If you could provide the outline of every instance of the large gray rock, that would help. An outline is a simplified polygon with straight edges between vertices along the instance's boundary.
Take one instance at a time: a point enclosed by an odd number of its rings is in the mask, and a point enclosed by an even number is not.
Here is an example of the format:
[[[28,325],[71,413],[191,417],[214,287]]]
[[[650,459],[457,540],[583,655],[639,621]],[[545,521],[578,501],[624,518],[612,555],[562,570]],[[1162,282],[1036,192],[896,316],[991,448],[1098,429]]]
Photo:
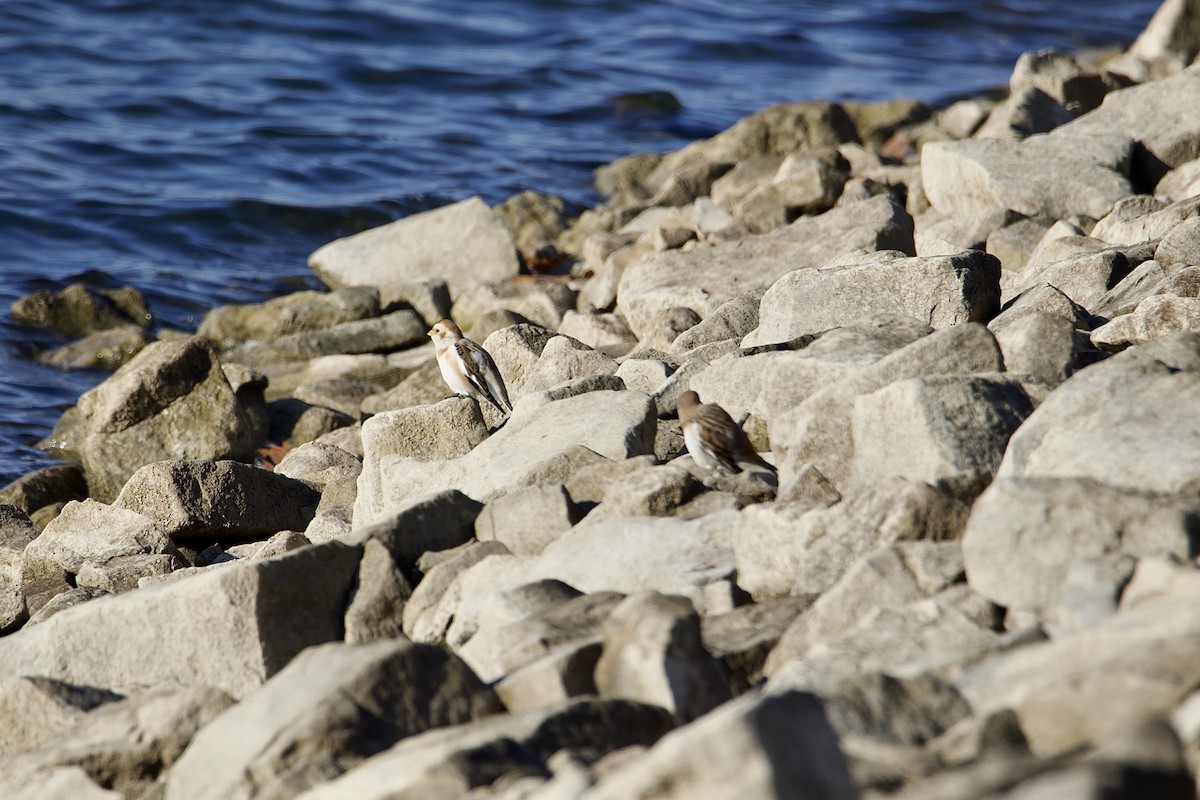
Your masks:
[[[1108,486],[1091,480],[1063,478],[1010,478],[996,481],[975,503],[962,542],[969,584],[978,592],[1008,609],[1032,613],[1056,634],[1094,625],[1115,613],[1118,598],[1138,559],[1154,556],[1172,556],[1185,561],[1195,556],[1192,539],[1200,521],[1200,514],[1193,501],[1183,497]]]
[[[477,284],[499,281],[518,273],[516,250],[510,235],[500,218],[477,196],[463,201],[419,214],[327,244],[310,255],[309,264],[323,281],[334,289],[349,286],[373,286],[386,296],[393,284],[433,278],[444,278],[454,296]]]
[[[868,491],[892,476],[926,482],[958,496],[973,498],[990,483],[1011,436],[1034,409],[1034,404],[1019,380],[1003,375],[985,376],[945,375],[897,381],[875,392],[855,399],[850,423],[855,446],[848,487]]]
[[[772,447],[781,466],[780,489],[785,492],[804,465],[813,465],[836,486],[845,486],[853,459],[852,411],[855,398],[874,392],[898,380],[947,374],[989,373],[1003,371],[1002,355],[996,341],[983,325],[973,323],[945,328],[895,351],[872,364],[814,393],[794,408],[775,417],[770,428]]]
[[[735,591],[732,582],[735,566],[732,546],[741,523],[736,512],[720,512],[692,520],[646,517],[609,520],[591,525],[578,525],[535,557],[491,556],[462,572],[441,598],[410,626],[407,608],[405,630],[412,630],[414,638],[436,640],[445,633],[451,647],[462,647],[478,631],[490,610],[504,593],[520,586],[555,579],[584,593],[617,592],[628,594],[648,589],[689,598],[702,614],[728,612],[733,606]]]
[[[540,552],[579,521],[583,515],[562,484],[540,484],[523,488],[496,498],[484,506],[475,522],[475,537],[481,541],[495,540],[504,544],[515,555],[532,555]]]
[[[0,712],[9,723],[0,732],[0,759],[6,759],[17,753],[32,749],[46,740],[76,725],[88,712],[101,705],[121,699],[120,695],[94,688],[75,686],[47,678],[18,676],[5,682],[0,688]]]
[[[582,796],[588,800],[625,800],[629,798],[657,798],[675,800],[738,797],[816,799],[856,798],[858,794],[850,778],[835,734],[818,699],[805,692],[783,692],[776,694],[750,694],[726,704],[697,721],[667,735],[644,755],[605,777]]]
[[[595,391],[530,408],[520,403],[502,428],[461,458],[432,463],[365,448],[364,466],[355,507],[355,527],[366,526],[407,500],[436,490],[454,488],[483,503],[514,488],[550,480],[561,482],[570,469],[574,454],[582,447],[602,456],[617,459],[653,452],[656,423],[655,409],[648,396],[635,392]]]
[[[7,633],[25,622],[29,614],[35,612],[56,594],[70,588],[63,570],[56,570],[53,574],[39,577],[34,585],[27,585],[23,580],[24,553],[28,545],[40,535],[38,528],[18,507],[0,504],[0,633]]]
[[[20,674],[41,675],[59,680],[125,692],[167,683],[189,686],[213,685],[238,698],[247,696],[306,646],[341,638],[345,602],[357,570],[360,550],[332,541],[264,561],[242,562],[171,580],[120,595],[102,597],[58,614],[0,640],[0,679]]]
[[[662,709],[630,701],[581,699],[515,714],[506,714],[417,734],[357,766],[341,777],[300,794],[297,800],[386,800],[399,797],[462,797],[474,794],[473,789],[486,792],[496,783],[499,790],[511,784],[507,776],[548,776],[550,759],[560,750],[588,753],[595,759],[622,748],[634,751],[654,743],[670,728],[670,716]],[[570,796],[576,796],[589,781],[574,788]]]
[[[207,686],[179,687],[162,686],[105,703],[70,721],[70,725],[57,735],[26,751],[4,760],[0,772],[0,792],[10,798],[75,800],[93,796],[85,793],[81,782],[60,794],[54,794],[42,780],[71,771],[115,791],[94,796],[111,799],[160,796],[160,781],[175,763],[194,735],[233,703],[233,699],[220,690]]]
[[[732,698],[727,676],[721,664],[702,647],[699,616],[688,600],[651,591],[633,594],[614,609],[604,625],[604,648],[594,671],[597,690],[601,696],[639,700],[667,708],[681,725],[690,722]]]
[[[124,287],[114,290],[107,289],[93,290],[77,282],[57,292],[39,291],[14,301],[11,308],[12,317],[16,322],[37,327],[50,328],[72,335],[85,335],[94,331],[114,328],[132,323],[142,327],[150,325],[151,317],[141,293],[132,287]]]
[[[181,460],[156,462],[139,469],[129,480],[114,503],[115,507],[136,512],[154,521],[159,529],[178,541],[242,540],[247,538],[268,536],[282,530],[303,530],[313,518],[320,500],[320,493],[303,482],[285,476],[232,461]]]
[[[566,336],[557,336],[546,342],[536,363],[511,390],[515,401],[527,395],[545,391],[572,380],[593,376],[615,374],[619,365],[613,358]]]
[[[250,341],[272,340],[291,334],[325,329],[339,324],[378,316],[381,310],[379,291],[373,287],[354,286],[328,293],[305,291],[285,295],[262,303],[220,306],[209,311],[199,326],[198,334],[206,337],[221,346],[228,347]]]
[[[454,489],[447,489],[425,496],[414,498],[368,525],[357,525],[348,541],[362,543],[373,540],[382,543],[396,562],[406,569],[412,566],[426,553],[453,549],[469,541],[472,537],[476,520],[482,508],[480,503]]]
[[[896,478],[827,508],[803,503],[752,506],[741,511],[740,525],[733,538],[738,585],[758,601],[792,595],[817,594],[827,590],[866,553],[898,541],[921,538],[940,540],[958,538],[968,515],[968,506],[925,485]]]
[[[784,276],[769,288],[761,300],[758,328],[742,340],[743,347],[785,342],[806,334],[812,334],[864,319],[885,315],[910,316],[936,329],[967,322],[987,322],[1000,310],[1000,264],[994,257],[980,251],[969,251],[959,255],[921,258],[872,258],[856,264],[818,269],[799,269]]]
[[[1091,342],[1102,349],[1118,350],[1130,346],[1143,344],[1168,335],[1200,328],[1200,297],[1181,297],[1169,295],[1156,295],[1145,298],[1131,313],[1116,317],[1091,332]]]
[[[102,369],[113,370],[126,363],[149,344],[150,339],[144,327],[132,324],[92,333],[83,338],[54,349],[38,354],[40,362],[64,369]]]
[[[1200,67],[1193,66],[1172,77],[1112,92],[1107,95],[1099,108],[1056,130],[1051,136],[1073,141],[1081,137],[1111,136],[1114,132],[1135,139],[1148,155],[1138,157],[1138,172],[1147,187],[1153,186],[1166,170],[1200,157],[1200,136],[1179,109],[1191,107],[1200,99]]]
[[[144,574],[159,574],[185,566],[185,561],[166,531],[160,528],[152,517],[132,510],[86,500],[69,502],[57,518],[26,548],[22,567],[23,583],[30,584],[63,572],[76,577],[88,566],[101,567],[137,556],[155,555],[164,557],[166,569],[151,569]],[[131,585],[123,586],[122,590],[137,588],[135,578]]]
[[[1195,613],[1196,595],[1186,593],[1175,597],[1170,594],[1123,611],[1097,626],[1051,642],[1035,644],[993,657],[966,671],[955,683],[980,715],[1008,709],[1015,712],[1031,750],[1040,755],[1058,755],[1173,711],[1200,680],[1200,618]]]
[[[715,312],[720,305],[755,288],[768,286],[784,275],[799,268],[821,266],[847,253],[860,250],[897,250],[913,255],[912,218],[888,198],[880,196],[848,208],[837,208],[816,217],[805,217],[775,231],[685,253],[671,252],[652,254],[629,265],[621,277],[617,303],[640,340],[648,336],[656,312],[675,307],[691,308],[702,319]]]
[[[929,142],[922,152],[922,176],[925,193],[936,210],[949,216],[976,214],[1008,209],[1030,217],[1044,215],[1059,219],[1082,213],[1097,219],[1107,213],[1118,200],[1134,192],[1127,177],[1134,148],[1133,140],[1110,130],[1066,136],[1067,125],[1052,134],[1035,135],[1019,142],[996,139]],[[1030,174],[1038,174],[1039,180],[1029,181]]]
[[[1116,245],[1127,245],[1158,240],[1166,237],[1181,224],[1188,223],[1200,216],[1200,197],[1192,197],[1168,204],[1146,196],[1134,196],[1119,204],[1110,214],[1099,220],[1093,228],[1090,235],[1095,239]]]
[[[755,686],[763,679],[762,669],[767,656],[793,621],[812,604],[812,596],[805,595],[743,605],[723,614],[709,616],[701,619],[701,635],[706,650],[722,661],[729,677],[730,687],[735,695],[741,695]]]
[[[100,385],[79,397],[78,406],[83,434],[79,447],[92,498],[108,503],[116,497],[126,480],[141,466],[156,461],[181,458],[250,460],[266,432],[265,414],[261,414],[261,386],[234,393],[209,342],[198,336],[152,344]]]
[[[1077,332],[1071,319],[1056,314],[1032,311],[1025,314],[1013,317],[1000,326],[990,326],[1002,351],[1006,370],[1013,373],[1028,375],[1045,386],[1054,389],[1087,363],[1081,344],[1082,335]]]
[[[1125,254],[1115,249],[1072,256],[1052,263],[1038,264],[1032,263],[1019,273],[1019,278],[1006,288],[1005,300],[1012,299],[1018,292],[1047,284],[1066,295],[1072,302],[1086,309],[1090,309],[1099,303],[1100,299],[1130,273],[1131,267],[1129,260]]]
[[[225,712],[200,732],[170,772],[164,796],[170,800],[290,798],[315,785],[330,780],[401,739],[432,728],[463,723],[499,710],[499,700],[457,658],[438,648],[400,640],[361,645],[332,643],[304,651],[253,695]]]
[[[1118,487],[1171,493],[1195,488],[1200,480],[1200,462],[1193,456],[1200,444],[1200,426],[1192,409],[1200,384],[1200,335],[1187,331],[1134,348],[1077,373],[1048,396],[1013,436],[996,477],[1048,477],[1092,479]]]
[[[364,452],[369,452],[375,461],[384,455],[395,455],[427,461],[437,461],[463,456],[487,438],[488,431],[478,402],[470,398],[451,397],[432,405],[423,405],[379,413],[364,422],[362,428]]]
[[[83,500],[87,495],[87,484],[82,470],[76,462],[68,464],[57,464],[28,472],[0,490],[0,503],[12,505],[28,516],[43,507],[72,500]]]
[[[228,361],[254,366],[283,362],[305,361],[329,355],[387,353],[420,344],[426,341],[426,324],[417,313],[409,309],[403,309],[377,317],[345,322],[324,329],[290,334],[268,341],[247,343],[227,352],[225,356]]]
[[[358,644],[387,639],[396,639],[402,637],[402,614],[404,605],[412,593],[411,584],[383,544],[375,540],[367,540],[364,546],[354,593],[345,615],[345,639],[347,643]]]

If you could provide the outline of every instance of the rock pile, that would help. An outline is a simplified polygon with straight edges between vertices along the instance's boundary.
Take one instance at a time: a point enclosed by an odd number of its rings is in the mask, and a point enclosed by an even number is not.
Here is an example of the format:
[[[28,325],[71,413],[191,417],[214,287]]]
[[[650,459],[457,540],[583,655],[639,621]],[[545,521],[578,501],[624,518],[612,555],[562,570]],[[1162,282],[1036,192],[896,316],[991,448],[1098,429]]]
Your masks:
[[[935,111],[914,103],[797,103],[768,109],[676,153],[628,157],[596,172],[609,202],[569,221],[560,200],[528,192],[494,210],[475,198],[323,246],[310,263],[331,289],[211,311],[196,334],[149,343],[63,417],[53,444],[79,461],[28,475],[0,492],[0,793],[14,798],[510,798],[1195,797],[1200,752],[1200,112],[1195,3],[1168,0],[1131,51],[1097,67],[1062,53],[1030,53],[1017,63],[1006,101],[969,100]],[[424,332],[446,316],[493,354],[514,403],[512,415],[448,394]],[[777,470],[706,471],[685,451],[677,404],[688,389],[725,408]],[[22,319],[79,331],[146,321],[129,295],[71,290],[22,302]]]

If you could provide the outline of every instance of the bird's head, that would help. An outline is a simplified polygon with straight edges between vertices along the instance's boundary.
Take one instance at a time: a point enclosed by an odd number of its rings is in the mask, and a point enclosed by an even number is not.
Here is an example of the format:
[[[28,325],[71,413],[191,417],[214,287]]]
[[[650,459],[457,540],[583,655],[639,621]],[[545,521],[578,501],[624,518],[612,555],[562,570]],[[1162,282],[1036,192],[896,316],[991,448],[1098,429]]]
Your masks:
[[[463,337],[461,331],[455,323],[448,319],[442,319],[433,325],[428,334],[436,345],[453,342]]]

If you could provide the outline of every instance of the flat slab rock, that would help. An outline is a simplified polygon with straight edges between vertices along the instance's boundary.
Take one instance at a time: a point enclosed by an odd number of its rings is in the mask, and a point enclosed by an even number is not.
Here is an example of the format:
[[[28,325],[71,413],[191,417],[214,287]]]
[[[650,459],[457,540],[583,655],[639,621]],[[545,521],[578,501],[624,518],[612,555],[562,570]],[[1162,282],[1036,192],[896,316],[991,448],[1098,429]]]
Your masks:
[[[482,503],[513,488],[549,480],[566,467],[572,453],[582,448],[615,460],[652,453],[657,428],[655,406],[647,394],[629,391],[595,391],[540,405],[519,403],[505,425],[468,453],[456,459],[432,462],[388,454],[381,456],[366,438],[362,473],[354,512],[355,527],[368,526],[414,497],[455,488]]]
[[[818,267],[854,250],[896,250],[915,255],[912,217],[888,198],[882,196],[844,208],[837,208],[816,217],[804,217],[776,231],[686,253],[670,252],[652,254],[627,266],[618,289],[618,305],[640,340],[649,335],[656,312],[675,307],[688,307],[704,319],[723,303],[756,288],[770,285],[784,274],[803,267]]]
[[[432,278],[444,279],[455,297],[476,284],[497,282],[517,274],[518,266],[515,246],[503,222],[479,197],[473,198],[415,215],[326,244],[310,255],[309,264],[323,282],[333,288],[361,285],[377,287],[384,296],[395,293],[396,285]]]

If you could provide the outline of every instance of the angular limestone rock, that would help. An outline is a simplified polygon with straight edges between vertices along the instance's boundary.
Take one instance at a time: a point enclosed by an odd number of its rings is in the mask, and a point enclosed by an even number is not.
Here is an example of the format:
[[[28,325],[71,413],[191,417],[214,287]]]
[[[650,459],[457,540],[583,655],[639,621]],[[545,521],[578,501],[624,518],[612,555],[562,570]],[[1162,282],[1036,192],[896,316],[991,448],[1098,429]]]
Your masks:
[[[282,530],[303,530],[313,518],[320,499],[319,493],[306,484],[283,475],[231,461],[160,461],[141,468],[131,477],[114,503],[115,507],[136,512],[152,519],[160,530],[179,541],[233,540],[268,536]]]
[[[466,722],[499,710],[499,700],[457,658],[435,647],[397,640],[361,645],[331,643],[305,651],[251,697],[226,711],[202,730],[170,772],[164,797],[176,800],[289,797],[340,774],[401,739],[428,729]]]
[[[910,316],[936,329],[967,322],[987,322],[1000,310],[1000,264],[994,257],[980,251],[969,251],[959,255],[918,258],[876,258],[854,265],[798,270],[787,274],[769,288],[761,300],[758,328],[742,341],[743,347],[785,342],[806,334],[813,334],[863,319],[886,315]]]
[[[218,306],[206,314],[197,333],[223,347],[228,347],[248,341],[266,341],[301,332],[326,329],[339,324],[378,316],[381,309],[379,292],[376,288],[365,286],[353,286],[328,293],[309,291],[297,292],[269,300],[263,303]]]
[[[924,191],[935,209],[949,216],[976,214],[1008,209],[1030,217],[1044,215],[1059,219],[1082,213],[1097,219],[1107,213],[1117,201],[1133,192],[1128,176],[1134,149],[1134,140],[1108,130],[1067,136],[1068,125],[1051,134],[1034,135],[1019,142],[996,139],[980,139],[928,143],[922,153],[922,175]],[[1035,173],[1039,180],[1028,179]]]
[[[356,573],[360,550],[334,541],[264,561],[242,562],[192,576],[178,577],[128,593],[95,599],[0,640],[0,679],[24,673],[123,692],[170,683],[189,686],[215,686],[238,698],[247,696],[306,646],[341,638],[345,602]]]
[[[479,197],[473,198],[419,214],[327,244],[309,256],[309,265],[325,283],[335,289],[347,286],[374,286],[387,296],[393,284],[433,278],[444,279],[455,296],[477,284],[495,282],[517,274],[518,264],[515,246],[503,222]]]
[[[769,286],[784,274],[800,268],[821,266],[844,254],[860,250],[897,250],[913,255],[912,218],[888,198],[880,196],[848,208],[837,208],[816,217],[806,217],[778,230],[687,253],[671,252],[654,254],[632,263],[624,271],[618,291],[618,303],[639,340],[645,338],[656,312],[673,307],[691,308],[702,319],[715,312],[720,305],[755,288]]]
[[[155,461],[184,458],[250,460],[266,432],[266,418],[255,411],[255,403],[261,404],[261,386],[234,393],[209,342],[199,336],[152,344],[100,385],[79,397],[78,406],[83,433],[80,450],[91,497],[106,503],[114,499],[127,479],[141,466]]]

